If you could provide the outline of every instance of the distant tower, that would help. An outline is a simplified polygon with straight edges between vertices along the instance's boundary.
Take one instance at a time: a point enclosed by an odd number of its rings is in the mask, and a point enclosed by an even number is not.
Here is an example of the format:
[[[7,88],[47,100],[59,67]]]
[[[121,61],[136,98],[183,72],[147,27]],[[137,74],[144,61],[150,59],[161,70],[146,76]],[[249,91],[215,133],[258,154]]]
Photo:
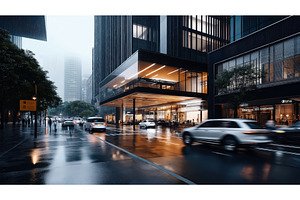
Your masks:
[[[72,101],[81,100],[82,84],[82,70],[81,61],[79,58],[73,57],[68,57],[66,58],[65,59],[64,78],[64,101]]]

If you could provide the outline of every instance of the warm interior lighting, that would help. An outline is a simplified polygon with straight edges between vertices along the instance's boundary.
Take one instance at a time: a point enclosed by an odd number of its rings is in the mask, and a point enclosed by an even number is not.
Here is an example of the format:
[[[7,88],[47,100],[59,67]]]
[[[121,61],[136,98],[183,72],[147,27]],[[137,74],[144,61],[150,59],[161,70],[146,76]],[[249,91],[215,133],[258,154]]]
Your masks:
[[[155,65],[157,63],[154,63],[144,69],[135,74],[128,78],[129,79],[130,79],[139,74],[145,71]]]
[[[122,81],[120,82],[123,83],[126,81],[124,80]]]
[[[165,65],[151,72],[144,76],[145,77],[146,77],[164,68],[165,67],[167,67]]]
[[[117,85],[116,83],[113,87],[115,87],[113,88],[117,87]]]
[[[38,99],[34,96],[31,98],[34,100]]]
[[[189,70],[184,70],[186,71],[181,72],[181,74],[187,72]]]
[[[178,71],[180,69],[177,69],[171,72],[167,73],[169,75]]]

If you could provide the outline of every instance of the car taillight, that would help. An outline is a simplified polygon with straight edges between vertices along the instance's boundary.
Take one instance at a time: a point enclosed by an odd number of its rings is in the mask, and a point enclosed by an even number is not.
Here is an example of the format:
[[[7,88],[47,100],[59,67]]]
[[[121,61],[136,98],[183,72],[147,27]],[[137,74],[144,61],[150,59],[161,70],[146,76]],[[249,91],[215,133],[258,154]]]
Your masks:
[[[73,120],[73,124],[76,124],[75,120],[74,122]]]
[[[95,124],[96,123],[91,123],[91,126],[94,126]]]
[[[65,124],[66,124],[66,122],[62,122]]]
[[[247,134],[262,134],[271,133],[268,131],[245,131],[242,133]]]
[[[108,125],[106,124],[108,123],[104,122],[104,126]]]

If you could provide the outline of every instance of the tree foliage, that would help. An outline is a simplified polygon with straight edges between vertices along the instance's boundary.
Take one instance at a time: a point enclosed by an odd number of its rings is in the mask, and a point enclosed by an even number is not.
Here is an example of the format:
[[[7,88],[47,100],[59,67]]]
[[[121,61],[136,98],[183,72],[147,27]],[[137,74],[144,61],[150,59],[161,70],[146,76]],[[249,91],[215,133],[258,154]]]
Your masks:
[[[87,103],[83,101],[75,101],[71,102],[65,102],[62,104],[61,104],[55,108],[50,109],[49,112],[50,115],[59,115],[61,112],[64,116],[69,117],[76,117],[74,116],[83,117],[89,117],[94,116],[98,114],[98,110],[91,104]]]
[[[22,99],[31,99],[35,93],[35,89],[34,85],[37,84],[37,110],[40,111],[45,110],[49,106],[57,106],[61,101],[60,97],[57,95],[56,88],[53,82],[48,79],[47,74],[48,72],[41,69],[38,62],[34,57],[34,55],[31,51],[20,49],[10,41],[10,37],[8,32],[4,30],[0,29],[0,106],[2,117],[5,110],[11,110],[15,115],[19,110],[19,101]],[[1,118],[1,123],[3,123],[3,117]]]
[[[220,74],[218,74],[215,83],[218,95],[228,95],[228,102],[233,106],[234,110],[234,117],[237,118],[237,110],[241,103],[247,101],[248,97],[248,93],[249,91],[257,89],[257,86],[262,78],[265,76],[265,73],[254,68],[253,65],[245,65],[243,66],[237,67],[231,70],[224,71]]]

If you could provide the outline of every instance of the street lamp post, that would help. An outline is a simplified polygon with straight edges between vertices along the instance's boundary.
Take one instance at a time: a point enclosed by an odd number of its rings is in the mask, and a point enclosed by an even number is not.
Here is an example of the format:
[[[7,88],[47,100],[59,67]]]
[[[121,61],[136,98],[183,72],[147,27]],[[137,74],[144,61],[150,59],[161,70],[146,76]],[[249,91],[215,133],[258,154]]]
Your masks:
[[[36,101],[35,118],[35,128],[34,137],[37,138],[37,86],[36,82],[34,82],[35,86],[35,93],[32,99]]]

